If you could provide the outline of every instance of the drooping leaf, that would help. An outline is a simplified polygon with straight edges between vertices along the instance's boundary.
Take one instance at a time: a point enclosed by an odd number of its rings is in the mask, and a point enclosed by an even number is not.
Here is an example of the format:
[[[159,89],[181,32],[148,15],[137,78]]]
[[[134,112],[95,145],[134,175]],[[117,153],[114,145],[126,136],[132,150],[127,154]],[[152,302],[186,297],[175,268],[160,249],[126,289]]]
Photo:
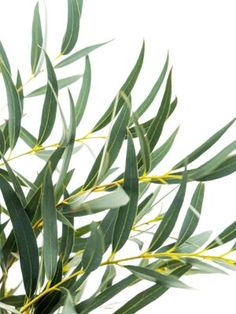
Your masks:
[[[162,286],[168,287],[183,288],[189,288],[189,287],[177,278],[172,275],[164,275],[157,271],[138,266],[128,265],[129,266],[125,266],[125,268],[132,272],[135,275],[140,278],[144,280],[147,280],[158,283]]]
[[[62,44],[61,49],[61,54],[63,55],[67,54],[72,51],[74,47],[76,44],[78,38],[80,25],[80,20],[82,12],[83,0],[67,0],[68,7],[67,26],[66,31],[64,35]]]
[[[181,185],[174,199],[169,208],[165,214],[157,230],[154,235],[149,248],[152,251],[158,249],[166,240],[169,236],[173,229],[176,222],[183,203],[186,189],[187,177],[186,171],[185,173],[182,180]]]
[[[105,45],[110,42],[110,41],[99,44],[90,46],[82,49],[74,53],[63,60],[57,64],[56,64],[55,68],[60,68],[68,65],[82,58],[87,56],[92,52],[102,46]]]
[[[57,81],[58,87],[59,90],[64,88],[78,81],[82,76],[83,75],[72,75],[74,76],[65,77],[67,78],[60,79]],[[37,96],[44,95],[47,90],[47,85],[44,85],[39,88],[38,88],[27,95],[25,96],[28,97],[33,97]]]
[[[215,248],[224,244],[236,238],[236,222],[231,223],[226,229],[217,236],[206,248],[208,250]]]
[[[9,74],[11,74],[11,70],[8,58],[4,48],[1,41],[0,42],[0,63],[3,63],[4,64],[6,69],[8,70]],[[1,73],[1,69],[0,67],[0,71]]]
[[[23,115],[24,107],[24,93],[22,79],[19,71],[18,69],[17,73],[16,88],[19,96],[21,107],[21,115]]]
[[[141,117],[143,114],[149,107],[152,103],[160,89],[160,87],[161,87],[167,72],[169,61],[169,56],[168,54],[165,63],[158,79],[155,83],[153,87],[148,95],[141,105],[138,108],[135,113],[138,116],[136,117]]]
[[[62,235],[60,247],[60,254],[62,258],[64,264],[68,259],[73,248],[74,242],[74,234],[75,236],[74,230],[65,224],[63,224],[62,229]],[[68,217],[69,222],[73,225],[74,221],[73,217]]]
[[[203,272],[209,274],[227,274],[226,272],[219,268],[204,262],[198,259],[190,258],[185,258],[185,261],[195,267],[201,272]]]
[[[144,57],[145,47],[145,43],[143,43],[142,48],[136,63],[130,74],[125,82],[120,89],[123,93],[129,97],[132,90],[136,82],[142,67]],[[94,132],[99,130],[103,128],[110,122],[113,112],[114,106],[116,102],[116,97],[112,102],[111,104],[104,114],[99,120],[96,124],[92,131]],[[124,104],[124,101],[123,97],[120,97],[116,110],[116,114]]]
[[[134,221],[137,211],[139,191],[138,176],[136,154],[135,149],[131,134],[129,132],[128,137],[127,147],[126,164],[123,188],[129,196],[129,200],[128,204],[123,206],[119,208],[118,216],[116,222],[113,235],[113,239],[112,244],[113,252],[120,250],[126,242],[128,238],[133,225]]]
[[[221,129],[218,131],[205,142],[186,157],[174,166],[173,169],[178,169],[184,166],[185,160],[188,160],[188,164],[189,164],[195,160],[210,148],[219,140],[230,127],[235,121],[235,118],[227,124]]]
[[[45,52],[46,66],[47,64],[48,81],[47,88],[42,112],[41,121],[38,138],[37,143],[39,145],[43,143],[49,136],[53,128],[56,116],[57,106],[57,100],[55,99],[53,91],[54,91],[57,96],[58,91],[58,87],[57,80],[53,67],[49,58]]]
[[[42,31],[40,14],[39,9],[39,3],[37,3],[35,7],[33,20],[32,31],[32,36],[31,55],[31,66],[32,74],[36,74],[34,73],[37,72],[37,69],[42,51],[41,48],[43,44],[43,38]]]
[[[193,233],[195,230],[199,221],[203,202],[204,195],[204,191],[205,189],[203,184],[199,183],[195,191],[191,200],[191,203],[188,210],[183,223],[178,237],[177,244],[178,246],[185,242]]]
[[[84,74],[83,75],[83,80],[79,95],[76,104],[75,108],[76,122],[77,127],[81,121],[84,114],[88,99],[90,91],[91,83],[91,67],[89,57],[87,56],[86,58]]]
[[[75,305],[73,301],[72,297],[69,291],[67,291],[67,295],[64,305],[63,309],[62,314],[77,314],[76,310],[75,309]]]
[[[5,85],[7,96],[8,108],[9,116],[8,123],[9,141],[10,147],[12,150],[15,146],[20,133],[21,119],[21,102],[16,88],[9,72],[4,63],[3,64],[0,59],[0,69],[2,73]]]
[[[0,150],[1,154],[4,154],[6,149],[6,142],[4,136],[4,135],[1,129],[0,130]]]
[[[138,294],[119,309],[113,314],[132,314],[143,308],[145,306],[154,301],[162,295],[169,289],[159,284],[156,284]],[[188,271],[191,267],[192,266],[187,265],[180,267],[171,273],[173,276],[180,277]]]
[[[50,167],[48,167],[42,188],[41,206],[41,210],[43,222],[43,255],[45,270],[48,280],[52,280],[55,274],[57,266],[58,249],[57,234],[57,215],[55,206],[54,193],[53,185],[51,175],[51,171]]]
[[[0,188],[8,210],[12,224],[19,253],[21,269],[22,273],[25,290],[28,297],[32,296],[36,288],[38,278],[39,268],[38,250],[35,236],[31,225],[28,217],[17,196],[12,188],[8,182],[0,175]]]
[[[98,228],[96,224],[97,223],[92,223],[91,226],[91,234],[88,240],[83,254],[82,261],[83,268],[85,269],[85,272],[91,272],[95,270],[100,264],[102,260],[104,250],[103,237],[102,233],[101,232]]]
[[[23,127],[21,127],[20,134],[21,139],[30,147],[32,148],[35,147],[36,143],[37,143],[37,139],[27,130]]]

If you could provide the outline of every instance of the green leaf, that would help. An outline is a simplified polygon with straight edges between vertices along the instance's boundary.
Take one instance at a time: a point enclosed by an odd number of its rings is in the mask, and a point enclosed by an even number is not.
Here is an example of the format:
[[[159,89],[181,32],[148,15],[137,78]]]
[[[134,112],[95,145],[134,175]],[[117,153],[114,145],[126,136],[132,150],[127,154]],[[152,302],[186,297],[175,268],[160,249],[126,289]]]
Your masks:
[[[88,240],[83,254],[82,261],[83,268],[85,269],[85,272],[91,272],[95,270],[100,264],[102,260],[104,249],[103,236],[101,232],[98,228],[96,223],[93,222],[91,225],[91,234]]]
[[[173,169],[178,169],[184,166],[185,162],[185,160],[187,160],[189,164],[195,160],[210,148],[219,140],[230,127],[235,121],[236,120],[235,118],[227,124],[221,129],[218,131],[205,142],[196,149],[190,154],[174,166]]]
[[[198,259],[190,258],[185,258],[185,261],[189,264],[190,264],[195,267],[197,267],[198,270],[204,273],[211,274],[216,274],[214,273],[221,274],[227,274],[226,272],[219,268],[204,262]]]
[[[182,282],[172,275],[164,275],[154,270],[148,269],[144,267],[128,265],[129,266],[125,266],[125,268],[132,272],[135,275],[140,278],[144,280],[148,280],[159,284],[166,287],[185,288],[189,288],[187,285]]]
[[[6,142],[4,136],[4,135],[1,129],[0,130],[0,151],[3,155],[5,152],[6,146]]]
[[[36,71],[37,73],[37,69],[42,51],[41,48],[43,44],[43,38],[42,31],[40,14],[39,9],[39,3],[37,3],[35,7],[33,20],[32,31],[32,36],[31,55],[31,67],[32,73],[33,75]]]
[[[198,179],[201,181],[208,181],[218,179],[224,177],[233,173],[236,171],[236,155],[232,155],[232,156],[227,157],[224,162],[221,163],[219,167],[218,167],[209,174],[201,178]]]
[[[145,290],[140,293],[136,294],[136,296],[130,300],[124,305],[113,314],[132,314],[143,308],[145,306],[154,301],[162,295],[169,289],[159,284],[156,284]],[[191,267],[192,266],[187,265],[180,267],[171,273],[173,276],[180,277],[188,271]]]
[[[206,248],[208,250],[215,248],[224,244],[236,238],[236,221],[230,225],[214,239]]]
[[[8,124],[9,140],[11,151],[15,146],[20,133],[21,119],[21,102],[15,85],[8,70],[4,64],[0,61],[0,69],[2,72],[3,77],[5,85],[7,95],[8,107],[9,117]]]
[[[61,79],[60,79],[57,81],[58,87],[59,90],[64,88],[78,81],[82,76],[83,75],[73,75],[75,76],[71,76]],[[44,85],[39,88],[38,88],[29,94],[25,96],[27,97],[33,97],[43,95],[46,93],[48,85]]]
[[[35,291],[37,284],[38,275],[39,271],[39,267],[38,250],[35,236],[29,219],[16,194],[8,182],[0,175],[0,188],[8,210],[12,224],[19,253],[20,258],[20,262],[24,285],[27,296],[31,297]]]
[[[63,263],[66,263],[68,260],[72,251],[74,243],[74,236],[75,234],[73,229],[67,225],[65,224],[63,224],[62,229],[62,235],[60,247],[60,256],[62,257]],[[68,217],[69,222],[73,225],[74,221],[73,217]]]
[[[2,158],[6,167],[8,173],[11,181],[12,181],[15,191],[23,207],[25,207],[26,203],[26,199],[23,191],[21,187],[21,185],[18,178],[17,177],[14,173],[12,169],[9,164],[3,156],[2,157]]]
[[[55,274],[57,266],[58,247],[57,236],[57,215],[55,205],[53,185],[51,175],[52,177],[52,173],[50,167],[48,167],[45,176],[44,182],[42,187],[41,210],[43,222],[43,256],[44,260],[45,270],[48,280],[52,280]]]
[[[114,279],[116,276],[116,268],[112,265],[107,265],[106,269],[103,276],[101,280],[101,283],[96,293],[97,294],[102,292],[108,288],[112,286],[112,283]]]
[[[144,174],[148,173],[150,169],[151,165],[150,158],[150,149],[148,140],[145,136],[145,134],[144,130],[140,125],[134,113],[132,116],[132,118],[135,124],[136,133],[138,136],[140,144],[141,149],[142,163],[144,167]]]
[[[86,57],[85,69],[84,72],[82,85],[80,91],[79,96],[77,100],[75,108],[76,120],[76,125],[78,126],[81,121],[84,114],[85,110],[87,104],[90,91],[91,83],[91,67],[89,57]]]
[[[157,249],[164,243],[171,233],[174,227],[176,222],[183,203],[186,189],[187,178],[187,174],[185,171],[185,173],[182,180],[181,185],[174,199],[169,208],[165,214],[155,234],[154,235],[149,248],[152,251]]]
[[[150,92],[146,98],[143,102],[138,108],[135,113],[137,117],[138,118],[142,116],[147,110],[150,106],[155,98],[161,87],[165,77],[168,69],[169,60],[169,56],[168,54],[164,65],[164,66],[158,79],[154,85]]]
[[[21,127],[20,134],[21,139],[30,147],[32,148],[35,147],[36,143],[37,143],[37,139],[27,130],[23,127]]]
[[[129,122],[130,116],[130,107],[126,105],[122,108],[122,109],[115,122],[111,130],[106,147],[105,145],[107,155],[109,158],[108,162],[106,166],[107,169],[111,168],[111,167],[116,159],[123,143],[127,131],[126,129]],[[92,168],[84,185],[84,189],[88,189],[92,187],[95,183],[100,183],[97,179],[99,174],[99,170],[101,166],[101,161],[103,157],[103,152],[104,148],[102,148]]]
[[[182,253],[180,252],[187,253],[191,253],[196,251],[202,247],[208,240],[210,237],[212,233],[211,231],[206,231],[191,237],[184,243],[175,249],[175,252]]]
[[[141,70],[143,62],[145,49],[145,43],[143,43],[142,48],[136,63],[134,67],[129,75],[127,79],[120,89],[123,93],[129,97],[132,90],[137,80]],[[113,114],[113,112],[114,106],[116,102],[116,97],[112,102],[109,107],[104,114],[99,120],[95,126],[92,131],[93,132],[97,131],[105,127],[110,121]],[[121,108],[124,104],[125,101],[124,101],[123,97],[120,97],[116,110],[116,114],[118,113]]]
[[[74,47],[76,44],[78,38],[80,25],[80,20],[82,12],[82,10],[83,0],[67,0],[68,7],[67,26],[64,36],[61,49],[61,54],[63,55],[67,54],[72,51]]]
[[[6,310],[8,314],[9,312],[12,313],[20,314],[20,312],[18,311],[13,307],[2,302],[0,302],[0,309]]]
[[[157,114],[149,128],[147,132],[147,136],[149,143],[150,147],[150,151],[154,151],[153,150],[159,139],[161,135],[165,122],[168,118],[171,106],[171,92],[172,88],[171,79],[172,71],[170,71],[167,82],[165,90],[160,107]]]
[[[1,41],[0,42],[0,63],[4,64],[6,69],[8,70],[9,74],[11,74],[11,70],[8,58],[4,48]],[[1,67],[0,70],[1,72]]]
[[[24,104],[24,96],[23,85],[21,77],[19,70],[18,69],[17,73],[16,88],[19,96],[21,107],[21,113],[23,116]]]
[[[192,197],[190,206],[188,210],[181,228],[177,242],[177,246],[181,245],[183,243],[192,235],[196,228],[198,224],[200,217],[203,201],[204,195],[204,191],[205,189],[203,184],[199,183]]]
[[[62,314],[77,314],[76,310],[75,309],[75,305],[73,301],[72,297],[69,291],[67,289],[67,295],[63,309]]]
[[[191,175],[190,173],[189,177],[191,180],[196,180],[201,178],[210,174],[218,167],[227,159],[228,155],[236,149],[236,141],[233,141],[232,143],[227,146],[214,157],[207,162],[197,168],[198,169],[191,170]]]
[[[129,200],[128,204],[123,206],[119,208],[118,216],[116,222],[114,231],[112,244],[113,252],[116,252],[121,249],[126,242],[128,238],[133,225],[134,221],[137,211],[139,191],[139,185],[137,167],[137,163],[135,149],[131,134],[128,132],[127,152],[126,159],[126,164],[124,180],[123,188],[129,196]]]
[[[105,45],[111,41],[108,41],[103,43],[90,46],[82,49],[74,53],[57,64],[56,64],[55,68],[60,68],[68,65],[82,58],[87,56],[92,52],[102,46]]]
[[[46,53],[45,52],[45,57],[47,66],[48,80],[47,88],[44,102],[42,115],[37,144],[39,145],[43,143],[49,136],[53,128],[56,116],[57,106],[57,100],[55,99],[53,91],[54,91],[57,96],[58,92],[58,88],[57,79],[52,65],[51,62]]]
[[[117,207],[126,205],[128,203],[129,199],[129,198],[126,192],[120,187],[118,187],[115,191],[106,193],[107,194],[103,196],[86,202],[82,202],[82,204],[80,199],[76,200],[76,199],[69,202],[70,206],[70,209],[65,209],[64,213],[65,215],[76,216],[81,216],[85,215],[94,214],[107,209],[117,208]]]

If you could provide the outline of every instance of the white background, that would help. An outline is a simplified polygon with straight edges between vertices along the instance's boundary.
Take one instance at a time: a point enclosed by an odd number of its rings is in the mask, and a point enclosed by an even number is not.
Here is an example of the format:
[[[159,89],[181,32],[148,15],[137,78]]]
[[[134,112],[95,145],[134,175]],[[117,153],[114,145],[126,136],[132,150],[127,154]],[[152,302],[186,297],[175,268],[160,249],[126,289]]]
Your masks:
[[[143,38],[146,42],[146,55],[142,73],[136,87],[133,97],[135,106],[139,105],[157,78],[166,56],[168,49],[173,70],[174,93],[178,96],[178,108],[165,129],[163,140],[173,131],[176,126],[181,125],[179,134],[171,152],[159,171],[165,171],[234,117],[236,113],[235,91],[236,55],[235,32],[236,28],[235,9],[235,1],[200,0],[196,1],[186,0],[144,0],[85,0],[79,44],[76,49],[115,38],[113,42],[97,51],[91,55],[93,81],[86,122],[83,126],[92,123],[106,108],[116,93],[131,69],[139,52]],[[187,290],[187,291],[172,289],[161,298],[144,309],[139,313],[173,312],[185,314],[190,313],[208,312],[217,314],[226,311],[231,312],[235,307],[235,274],[230,272],[230,276],[215,275],[193,276],[184,280],[198,290]],[[31,22],[35,0],[0,0],[0,36],[12,64],[20,69],[25,81],[29,75],[30,50]],[[223,229],[235,219],[236,195],[236,174],[207,185],[204,210],[198,231],[211,229],[216,234]],[[52,58],[58,54],[66,21],[66,0],[47,0],[49,24],[48,52]],[[211,156],[235,139],[235,125],[214,148],[206,156]],[[37,109],[34,103],[26,109],[34,113],[35,120],[30,119],[27,123],[33,127],[38,120]],[[81,73],[83,69],[83,62],[82,67],[78,64],[70,66],[71,74]],[[155,101],[150,114],[155,114],[159,102]],[[114,311],[101,308],[95,313],[111,313]],[[113,301],[121,302],[125,300],[125,295]],[[1,108],[4,104],[3,97],[0,101]]]

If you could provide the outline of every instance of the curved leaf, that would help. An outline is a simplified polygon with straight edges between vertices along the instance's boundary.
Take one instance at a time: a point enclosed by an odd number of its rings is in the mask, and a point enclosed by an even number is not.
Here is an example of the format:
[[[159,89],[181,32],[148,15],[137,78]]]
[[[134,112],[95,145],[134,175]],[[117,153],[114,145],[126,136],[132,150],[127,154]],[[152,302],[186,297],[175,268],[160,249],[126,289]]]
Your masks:
[[[34,74],[37,70],[38,65],[42,51],[41,48],[43,44],[43,38],[42,31],[40,14],[39,9],[39,3],[37,3],[35,7],[33,20],[32,31],[32,36],[31,55],[31,66],[32,74]]]

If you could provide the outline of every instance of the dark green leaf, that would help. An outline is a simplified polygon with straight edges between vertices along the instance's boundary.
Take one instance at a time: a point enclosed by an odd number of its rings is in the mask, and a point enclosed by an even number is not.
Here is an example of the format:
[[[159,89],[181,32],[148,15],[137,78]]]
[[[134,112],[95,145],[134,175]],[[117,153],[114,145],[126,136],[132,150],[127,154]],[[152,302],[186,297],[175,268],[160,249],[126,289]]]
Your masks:
[[[187,285],[182,282],[172,275],[164,275],[157,271],[145,268],[145,267],[136,266],[128,265],[129,266],[124,266],[135,275],[140,278],[144,280],[147,280],[158,283],[162,286],[168,287],[185,288],[189,288]]]
[[[6,147],[6,143],[5,140],[4,135],[1,129],[0,130],[0,150],[1,154],[4,154],[5,152]]]
[[[37,139],[27,130],[23,127],[21,127],[20,134],[21,139],[30,147],[32,148],[35,147],[36,143],[37,143]]]
[[[59,90],[64,88],[74,83],[79,80],[82,76],[83,75],[73,75],[75,76],[70,76],[66,78],[60,79],[57,81],[58,87]],[[43,95],[46,93],[47,89],[47,85],[41,86],[43,87],[38,88],[29,94],[25,96],[27,97],[33,97]]]
[[[15,85],[8,70],[4,64],[3,64],[0,59],[0,69],[2,72],[3,77],[5,85],[7,95],[8,107],[9,116],[8,125],[9,138],[10,148],[12,149],[14,148],[20,133],[21,119],[21,102]]]
[[[91,67],[89,57],[86,57],[85,69],[84,71],[83,80],[81,88],[78,99],[77,100],[75,108],[76,122],[77,127],[81,121],[84,114],[85,110],[87,104],[90,91],[91,83]]]
[[[2,192],[10,217],[12,223],[17,245],[19,251],[20,261],[23,278],[24,285],[26,293],[28,297],[32,296],[36,288],[39,270],[38,250],[35,236],[31,225],[27,215],[20,202],[20,201],[10,185],[1,175],[0,178],[0,188]]]
[[[62,229],[62,235],[60,247],[60,254],[62,258],[63,262],[63,263],[67,262],[69,257],[70,257],[70,254],[72,251],[74,243],[74,230],[65,224],[63,224]],[[73,217],[68,217],[69,222],[73,225],[74,221]]]
[[[83,0],[67,0],[68,6],[67,27],[64,36],[61,49],[61,54],[63,55],[67,54],[72,51],[74,47],[76,44],[78,37],[80,25],[80,20],[82,12],[82,10]]]
[[[190,206],[188,210],[181,228],[177,242],[178,246],[185,242],[193,233],[195,230],[198,224],[200,217],[203,201],[204,195],[204,191],[205,189],[203,184],[199,183],[193,195]]]
[[[43,44],[43,38],[42,31],[40,14],[39,9],[39,3],[37,3],[35,7],[33,20],[32,31],[32,37],[31,56],[31,67],[32,73],[33,75],[36,71],[37,73],[37,69],[42,51],[41,48]]]
[[[145,44],[144,42],[137,61],[135,65],[127,79],[120,89],[123,93],[129,97],[132,90],[136,82],[142,67],[144,56],[145,48]],[[114,106],[116,102],[116,97],[104,114],[99,120],[95,126],[92,131],[94,132],[99,130],[105,127],[110,121],[113,114]],[[116,114],[124,104],[124,100],[123,97],[120,97],[118,103],[116,110]]]
[[[57,236],[57,215],[55,205],[53,185],[51,175],[51,170],[49,166],[45,175],[44,183],[42,188],[41,207],[42,216],[43,222],[43,227],[44,231],[43,234],[43,255],[46,275],[49,280],[52,280],[55,274],[57,266],[58,247]]]
[[[178,218],[179,213],[181,209],[184,199],[186,188],[187,178],[187,174],[185,171],[185,175],[184,175],[182,180],[181,185],[172,203],[167,211],[164,216],[151,242],[149,250],[153,251],[154,250],[158,249],[166,240],[169,236],[173,229]]]
[[[100,264],[102,260],[104,249],[103,236],[101,232],[98,228],[96,223],[92,223],[91,226],[91,234],[88,240],[83,254],[82,261],[83,268],[85,269],[85,272],[91,272],[95,270]]]
[[[16,88],[19,96],[21,107],[21,113],[23,116],[24,102],[24,96],[23,85],[21,77],[19,70],[18,69],[17,73]]]
[[[186,157],[174,166],[173,169],[178,169],[184,166],[185,162],[185,160],[188,160],[188,164],[189,164],[195,160],[210,148],[219,140],[230,127],[235,121],[235,118],[231,121],[221,129],[218,131],[205,142]]]
[[[224,244],[236,238],[236,222],[234,222],[230,225],[214,239],[214,240],[205,248],[209,250],[215,248]]]
[[[58,88],[57,79],[52,65],[46,53],[45,52],[45,57],[47,66],[48,80],[47,88],[44,102],[42,115],[41,117],[41,121],[37,144],[39,145],[43,143],[49,136],[53,128],[56,116],[57,106],[57,100],[54,96],[54,91],[57,96],[58,92]]]
[[[92,52],[98,48],[110,42],[110,41],[99,44],[90,46],[82,49],[74,53],[57,64],[56,64],[55,68],[60,68],[68,65],[82,58],[87,56]]]
[[[126,164],[123,188],[130,198],[128,204],[123,206],[119,208],[118,216],[116,222],[114,231],[112,244],[113,252],[120,250],[126,242],[128,238],[133,225],[134,220],[137,212],[138,199],[139,193],[139,184],[137,168],[137,163],[135,149],[131,134],[129,132],[128,137],[127,147]]]

